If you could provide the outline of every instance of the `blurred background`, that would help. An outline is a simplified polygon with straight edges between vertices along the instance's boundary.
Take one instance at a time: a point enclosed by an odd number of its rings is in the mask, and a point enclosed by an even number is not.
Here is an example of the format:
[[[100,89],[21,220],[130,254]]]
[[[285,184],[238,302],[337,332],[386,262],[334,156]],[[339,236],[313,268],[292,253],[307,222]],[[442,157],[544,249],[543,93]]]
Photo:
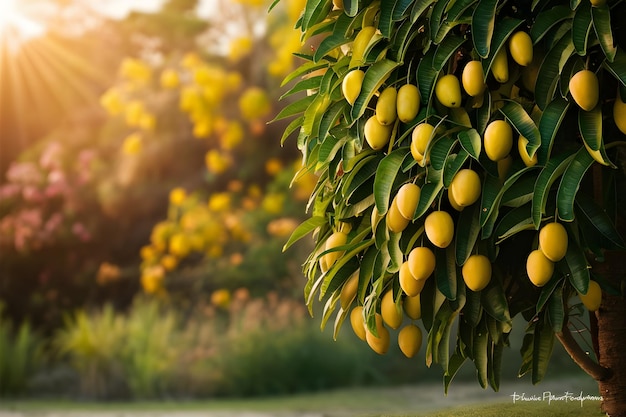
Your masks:
[[[267,123],[297,94],[278,100],[287,90],[280,82],[299,64],[292,53],[307,50],[294,26],[304,6],[304,0],[282,0],[269,12],[271,0],[116,0],[0,0],[0,396],[13,398],[154,399],[258,396],[331,389],[337,387],[428,383],[442,384],[441,369],[427,369],[422,356],[407,360],[395,345],[386,356],[378,356],[355,336],[347,323],[334,341],[331,321],[323,332],[319,326],[320,305],[313,320],[304,305],[301,267],[311,248],[305,238],[284,253],[281,249],[296,226],[307,218],[306,203],[317,179],[310,174],[293,177],[300,167],[300,154],[293,137],[280,146],[286,122]],[[514,379],[521,360],[517,351],[509,350],[502,376]],[[557,351],[556,368],[573,370],[570,359]],[[470,365],[458,378],[475,381]]]

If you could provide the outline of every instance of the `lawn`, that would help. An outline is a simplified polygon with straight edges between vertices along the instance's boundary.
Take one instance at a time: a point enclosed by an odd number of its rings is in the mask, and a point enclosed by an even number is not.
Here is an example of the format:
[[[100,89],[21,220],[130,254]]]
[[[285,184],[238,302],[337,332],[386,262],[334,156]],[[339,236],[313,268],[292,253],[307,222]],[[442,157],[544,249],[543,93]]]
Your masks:
[[[109,403],[79,402],[64,400],[0,401],[0,417],[145,417],[149,416],[170,417],[380,417],[473,417],[569,416],[586,416],[601,415],[598,400],[584,400],[581,407],[581,401],[572,398],[581,394],[595,396],[598,388],[588,379],[570,378],[549,380],[537,386],[522,382],[504,382],[499,392],[483,390],[475,383],[458,382],[452,384],[449,395],[445,397],[441,383],[408,386],[379,388],[356,388],[269,398],[221,399],[202,401],[188,401]],[[548,402],[548,391],[555,397]],[[568,397],[562,397],[566,391],[572,394]],[[517,402],[512,400],[517,395]]]

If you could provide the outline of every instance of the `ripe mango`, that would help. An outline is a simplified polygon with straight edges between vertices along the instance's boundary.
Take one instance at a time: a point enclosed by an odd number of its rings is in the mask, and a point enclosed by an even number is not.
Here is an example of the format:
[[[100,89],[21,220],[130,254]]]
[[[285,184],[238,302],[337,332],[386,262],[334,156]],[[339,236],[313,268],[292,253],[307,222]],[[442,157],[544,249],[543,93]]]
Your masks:
[[[626,104],[621,99],[619,91],[614,102],[613,111],[613,117],[616,124],[619,130],[624,134],[626,134]]]
[[[492,268],[491,263],[485,255],[475,254],[469,257],[462,268],[462,276],[467,287],[471,290],[477,292],[485,288],[490,282],[492,274]]]
[[[400,267],[399,274],[399,282],[400,286],[406,295],[411,296],[415,296],[419,294],[423,288],[426,280],[419,280],[415,279],[411,273],[408,261],[404,261]]]
[[[496,54],[492,62],[491,71],[496,81],[500,83],[506,83],[509,79],[508,56],[505,48],[501,48]]]
[[[408,263],[409,270],[414,279],[419,280],[425,280],[429,278],[434,271],[436,264],[436,259],[432,250],[426,247],[416,247],[411,250],[407,261]]]
[[[354,104],[361,91],[364,77],[365,75],[364,71],[359,69],[355,69],[346,74],[342,82],[342,92],[345,98],[351,106]]]
[[[421,329],[416,325],[411,323],[402,328],[398,334],[398,344],[400,349],[407,358],[411,358],[417,354],[420,349],[422,342],[423,337]]]
[[[345,282],[341,290],[340,295],[340,304],[343,309],[347,310],[350,305],[355,298],[358,288],[359,279],[359,275],[358,271],[353,273],[351,277]]]
[[[391,125],[397,118],[397,91],[394,87],[390,86],[385,88],[380,95],[376,104],[376,112],[375,112],[378,122],[382,125]]]
[[[383,320],[387,325],[393,329],[397,329],[402,322],[402,310],[397,308],[393,295],[393,290],[389,289],[383,296],[381,302],[381,313]]]
[[[326,241],[325,246],[325,250],[329,250],[346,244],[347,240],[347,234],[340,231],[337,231],[330,235]],[[331,252],[324,255],[325,261],[327,268],[331,268],[337,259],[343,256],[344,251],[334,251],[336,252]]]
[[[363,316],[363,306],[356,306],[351,310],[350,315],[350,321],[352,329],[359,339],[365,341],[366,339],[365,322]]]
[[[464,68],[462,74],[462,83],[463,87],[467,94],[473,97],[481,95],[486,87],[486,83],[485,85],[483,70],[481,62],[475,60],[467,63]]]
[[[489,159],[493,161],[498,161],[504,159],[510,152],[513,143],[511,126],[505,120],[496,120],[489,123],[484,134],[483,142],[484,149]]]
[[[590,111],[595,108],[599,100],[599,84],[598,79],[595,73],[589,70],[581,70],[572,77],[569,82],[569,89],[572,97],[579,107],[586,111]]]
[[[452,108],[460,107],[461,103],[461,87],[458,78],[452,74],[447,74],[440,78],[435,85],[435,93],[436,97],[440,103],[447,107]]]
[[[434,126],[428,123],[424,122],[417,125],[412,132],[412,144],[414,143],[415,148],[417,152],[421,155],[423,155],[430,140],[434,131]]]
[[[372,149],[377,150],[381,150],[388,144],[392,134],[393,129],[393,125],[381,125],[376,117],[377,116],[371,116],[366,122],[364,128],[364,135],[367,142]]]
[[[398,189],[397,198],[397,203],[398,209],[401,215],[408,220],[412,220],[416,209],[418,205],[421,193],[420,187],[415,184],[411,183],[406,183]]]
[[[419,320],[421,317],[421,299],[419,294],[415,296],[408,296],[404,298],[403,303],[403,308],[406,315],[410,318],[414,320]]]
[[[527,66],[533,61],[533,43],[529,34],[523,31],[518,31],[511,36],[509,40],[509,51],[514,61],[521,66]]]
[[[440,210],[431,212],[426,218],[424,225],[427,238],[436,246],[440,248],[446,248],[452,242],[454,235],[454,222],[450,214],[445,211]]]
[[[477,201],[481,193],[481,183],[479,175],[473,169],[460,169],[454,177],[450,185],[449,193],[452,193],[452,198],[455,202],[457,204],[462,207],[466,207]]]
[[[568,235],[566,229],[561,223],[551,222],[542,227],[539,233],[539,247],[545,256],[553,262],[557,262],[565,256],[568,246]]]
[[[527,259],[526,266],[527,274],[530,280],[535,286],[540,287],[544,286],[552,277],[554,270],[554,263],[547,258],[539,248],[530,253]]]
[[[357,67],[363,65],[365,62],[365,54],[370,42],[375,34],[377,30],[375,26],[365,26],[358,32],[352,44],[352,54],[349,66],[351,68]]]
[[[376,325],[376,329],[378,336],[375,336],[366,326],[366,341],[371,348],[377,353],[383,355],[388,351],[390,343],[390,338],[389,331],[385,327],[383,323],[382,316],[377,312],[375,317]]]
[[[387,213],[386,223],[389,230],[395,233],[399,233],[403,231],[409,224],[409,220],[402,216],[398,208],[397,201],[397,197],[398,196],[394,197]]]
[[[414,84],[405,84],[397,91],[396,104],[398,119],[402,122],[407,123],[414,119],[418,114],[421,103],[419,89]]]
[[[577,293],[579,296],[583,304],[590,312],[594,312],[598,310],[601,304],[602,296],[602,292],[600,287],[598,283],[594,280],[590,280],[588,290],[586,294]]]

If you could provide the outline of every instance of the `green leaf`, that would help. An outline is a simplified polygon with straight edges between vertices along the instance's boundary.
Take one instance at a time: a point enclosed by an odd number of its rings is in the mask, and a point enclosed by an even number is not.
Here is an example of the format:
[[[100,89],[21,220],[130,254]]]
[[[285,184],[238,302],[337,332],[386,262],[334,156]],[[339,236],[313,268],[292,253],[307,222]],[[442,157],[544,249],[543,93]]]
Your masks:
[[[397,0],[391,0],[389,1],[382,1],[380,5],[380,11],[378,24],[378,28],[382,34],[386,38],[390,38],[392,33],[393,10],[395,6]]]
[[[537,44],[548,32],[553,27],[563,20],[571,18],[574,13],[568,6],[562,5],[558,5],[546,11],[543,11],[538,14],[531,28],[530,33],[531,39],[533,40],[533,44]]]
[[[393,9],[392,19],[395,21],[398,21],[402,19],[405,15],[411,5],[413,4],[414,0],[396,0],[395,5]]]
[[[559,79],[560,67],[562,60],[570,57],[574,51],[574,46],[572,42],[571,36],[564,35],[550,50],[544,59],[541,65],[537,76],[537,80],[535,90],[535,99],[537,104],[540,109],[545,111],[547,106],[552,100]]]
[[[606,4],[600,7],[592,7],[591,13],[594,29],[603,51],[608,61],[613,62],[617,51],[617,47],[614,43],[613,37],[611,29],[610,13],[608,5]]]
[[[317,95],[313,95],[309,96],[306,96],[296,101],[291,103],[281,110],[278,114],[272,121],[273,122],[279,120],[299,114],[304,112],[315,99],[316,99]]]
[[[617,248],[622,249],[626,249],[626,245],[606,211],[594,203],[593,199],[589,196],[585,194],[581,194],[575,200],[576,204],[579,209],[579,213],[585,216],[589,224],[593,226],[601,235]]]
[[[344,10],[347,15],[351,17],[352,17],[356,16],[359,10],[358,6],[360,1],[356,0],[344,0]]]
[[[430,28],[431,40],[438,31],[441,24],[441,21],[448,4],[452,0],[437,0],[434,5],[430,13],[429,24]]]
[[[603,61],[603,66],[617,79],[621,82],[622,85],[626,86],[626,53],[622,48],[618,48],[615,56],[613,61],[611,63],[607,60]]]
[[[574,200],[578,191],[581,182],[584,175],[594,161],[594,160],[583,146],[575,155],[563,174],[557,193],[557,210],[559,218],[565,221],[574,221]]]
[[[562,332],[565,319],[565,314],[563,300],[563,286],[558,286],[553,293],[549,300],[548,305],[548,316],[553,332]]]
[[[480,219],[481,227],[484,227],[493,211],[498,212],[501,199],[505,191],[509,189],[521,176],[530,170],[534,169],[534,167],[525,167],[516,171],[507,178],[503,185],[498,178],[487,176],[484,182],[481,200],[481,208]]]
[[[467,9],[479,0],[456,0],[448,10],[446,19],[453,22],[458,20],[461,16]]]
[[[433,144],[430,150],[430,159],[432,167],[438,170],[442,170],[450,153],[454,148],[457,142],[455,139],[449,136],[442,137]]]
[[[291,133],[301,128],[302,123],[304,120],[304,116],[301,116],[291,121],[284,131],[280,141],[281,146],[282,146]]]
[[[336,123],[339,119],[344,110],[346,109],[349,104],[345,100],[341,100],[332,104],[326,112],[322,115],[319,125],[319,134],[320,139],[324,140],[328,134],[330,130]],[[346,138],[346,142],[347,140],[350,138]]]
[[[559,97],[547,104],[540,118],[538,129],[539,128],[541,140],[541,145],[538,151],[538,163],[542,165],[548,163],[555,138],[559,130],[561,124],[569,108],[570,103]]]
[[[541,312],[544,308],[549,299],[551,298],[552,294],[557,286],[562,285],[563,281],[563,277],[561,277],[555,274],[550,281],[543,286],[536,305],[536,311]]]
[[[535,191],[532,201],[532,217],[535,228],[538,229],[541,222],[542,213],[545,213],[545,209],[549,192],[552,185],[558,177],[562,175],[565,171],[574,157],[574,155],[560,154],[549,160],[547,164],[538,175],[535,187]]]
[[[588,147],[595,151],[600,149],[602,142],[602,113],[601,106],[598,106],[590,111],[579,110],[578,115],[578,123],[580,132],[584,142],[585,142]]]
[[[286,244],[283,246],[283,251],[287,250],[291,245],[313,231],[327,223],[326,218],[321,216],[316,216],[308,219],[301,223],[292,233]]]
[[[430,182],[423,185],[420,195],[420,200],[414,216],[414,220],[419,218],[426,213],[426,212],[430,207],[435,199],[437,198],[443,186],[442,181],[436,182]]]
[[[498,321],[503,322],[510,323],[511,321],[506,295],[499,279],[493,277],[486,288],[481,291],[481,303],[485,312]]]
[[[476,327],[474,331],[473,344],[474,362],[477,372],[478,381],[482,388],[486,388],[488,383],[488,373],[487,369],[488,365],[488,352],[489,334],[485,322],[484,317],[480,324]]]
[[[455,229],[456,229],[455,238],[455,249],[456,261],[459,266],[464,265],[471,254],[480,232],[479,214],[480,210],[480,206],[478,204],[474,204],[466,208],[460,213]]]
[[[459,132],[458,138],[463,148],[474,159],[478,161],[482,147],[482,140],[479,133],[474,128]]]
[[[408,148],[404,147],[396,149],[382,159],[376,171],[374,182],[374,196],[377,209],[380,215],[386,214],[390,200],[391,191],[397,175],[408,152]]]
[[[368,247],[374,244],[373,238],[368,240],[365,240],[355,245],[346,245],[346,253],[340,258],[334,264],[323,276],[323,281],[320,288],[319,294],[320,300],[323,298],[327,291],[334,291],[343,282],[357,270],[359,266],[356,256]],[[347,249],[349,247],[352,249]]]
[[[463,309],[464,316],[468,323],[471,327],[476,328],[482,320],[483,314],[482,315],[483,310],[481,302],[481,293],[472,291],[468,289],[466,292],[466,303]]]
[[[427,10],[430,5],[436,1],[437,0],[416,0],[413,5],[413,7],[411,11],[410,19],[413,23],[417,21],[422,14]]]
[[[445,65],[450,58],[459,48],[465,41],[465,38],[453,34],[446,37],[443,41],[437,48],[434,55],[433,60],[433,65],[434,69],[438,71],[442,70]]]
[[[466,360],[466,358],[459,354],[455,352],[449,359],[448,366],[444,375],[444,392],[447,397],[449,385],[452,381]]]
[[[362,159],[349,173],[342,182],[342,195],[344,199],[350,199],[353,193],[375,175],[380,159],[373,155],[371,155]]]
[[[527,230],[534,229],[534,225],[531,216],[531,204],[526,204],[510,211],[500,219],[495,228],[496,245],[498,245],[508,238],[522,231]]]
[[[302,31],[305,32],[312,26],[320,21],[325,18],[328,13],[332,7],[332,0],[313,0],[311,1],[307,1],[304,12],[302,18]]]
[[[572,23],[572,39],[576,52],[581,56],[586,54],[589,37],[592,27],[591,6],[590,2],[583,2],[576,10]]]
[[[454,177],[458,171],[462,168],[469,156],[469,155],[464,149],[460,149],[458,153],[454,157],[450,156],[446,161],[443,174],[443,184],[445,187],[449,187]]]
[[[533,341],[532,360],[532,383],[536,384],[543,380],[550,360],[554,344],[554,334],[551,328],[544,323],[541,319],[535,328]]]
[[[491,364],[489,375],[489,379],[490,385],[495,392],[499,391],[501,371],[502,371],[502,361],[504,349],[504,344],[501,340],[499,343],[495,343],[493,344]]]
[[[485,58],[489,55],[492,35],[493,35],[495,20],[496,9],[498,1],[496,0],[479,0],[472,16],[472,40],[477,53],[481,58]]]
[[[386,59],[384,59],[375,63],[366,70],[361,91],[354,104],[352,109],[351,116],[355,120],[361,117],[364,113],[373,96],[377,93],[381,86],[390,75],[392,71],[396,69],[399,65],[399,63]]]
[[[437,287],[442,294],[445,295],[448,300],[455,300],[457,296],[457,274],[453,245],[449,245],[446,249],[440,250],[436,250],[436,263],[437,267],[435,270],[435,276]]]
[[[565,256],[562,260],[558,262],[557,267],[568,277],[569,281],[576,291],[583,294],[586,294],[588,290],[590,277],[590,270],[583,250],[574,239],[569,239],[567,251]]]
[[[428,106],[431,98],[432,98],[432,94],[439,72],[433,68],[434,50],[431,49],[419,60],[416,77],[418,86],[423,104],[423,106]]]
[[[526,147],[530,157],[532,158],[541,144],[541,139],[540,132],[535,123],[524,109],[521,104],[515,101],[507,100],[502,108],[499,110],[517,131],[521,135],[528,139],[528,144]]]
[[[337,19],[333,27],[332,34],[324,38],[320,43],[313,56],[314,61],[317,62],[321,59],[328,53],[336,48],[352,41],[350,37],[346,35],[350,26],[352,19],[345,14],[342,13]]]

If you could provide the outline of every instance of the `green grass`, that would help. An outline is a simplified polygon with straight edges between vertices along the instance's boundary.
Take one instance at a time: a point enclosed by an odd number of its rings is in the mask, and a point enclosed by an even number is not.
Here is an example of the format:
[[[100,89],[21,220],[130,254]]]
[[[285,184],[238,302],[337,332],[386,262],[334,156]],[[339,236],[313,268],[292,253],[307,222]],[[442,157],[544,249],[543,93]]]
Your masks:
[[[480,389],[476,383],[452,384],[449,396],[444,396],[442,387],[439,383],[383,388],[348,388],[314,393],[283,396],[239,399],[217,399],[201,401],[141,402],[78,402],[66,400],[20,401],[0,402],[0,410],[18,411],[24,417],[45,417],[47,412],[71,414],[73,416],[90,417],[89,412],[98,413],[122,412],[127,413],[140,412],[144,415],[151,411],[183,413],[187,412],[211,416],[210,412],[232,412],[232,417],[237,417],[240,412],[252,411],[269,415],[296,416],[300,413],[322,414],[326,417],[499,417],[571,416],[576,417],[600,415],[599,401],[586,400],[581,408],[580,402],[563,401],[519,402],[513,403],[511,397],[512,392],[540,395],[544,391],[551,391],[557,395],[564,389],[577,392],[583,389],[584,395],[595,395],[593,383],[587,380],[563,379],[550,382],[543,386],[534,386],[519,383],[505,386],[499,393]],[[93,414],[98,417],[103,414]]]

